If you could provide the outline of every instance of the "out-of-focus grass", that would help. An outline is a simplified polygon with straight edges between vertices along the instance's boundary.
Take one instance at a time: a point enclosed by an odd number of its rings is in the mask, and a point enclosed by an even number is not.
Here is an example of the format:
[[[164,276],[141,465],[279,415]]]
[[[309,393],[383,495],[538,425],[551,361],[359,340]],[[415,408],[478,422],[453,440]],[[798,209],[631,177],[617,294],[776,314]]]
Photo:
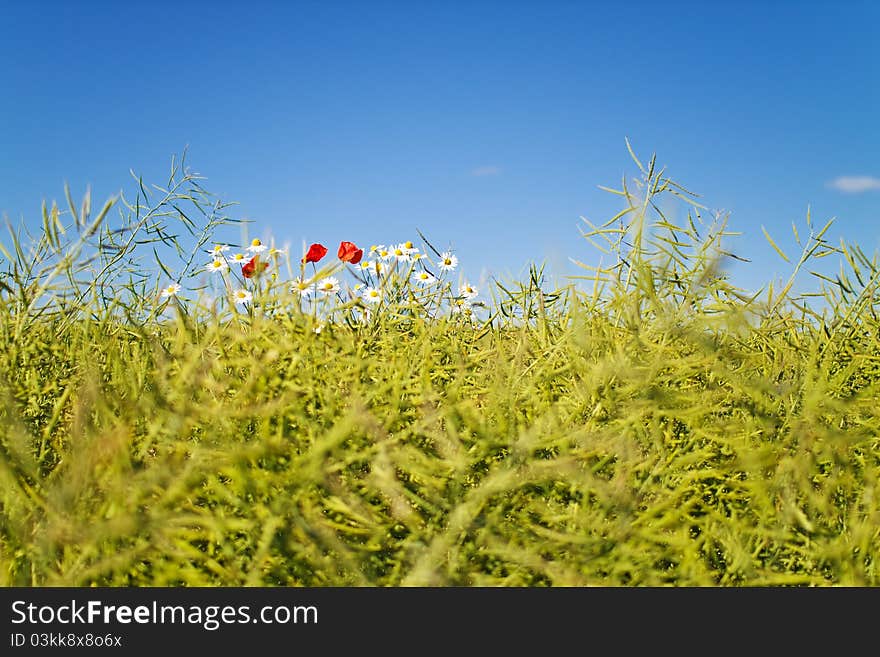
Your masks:
[[[173,248],[172,231],[155,217],[178,220],[164,200],[127,204],[131,245],[108,250],[109,232],[67,259],[50,212],[46,253],[27,252],[19,235],[6,248],[0,314],[0,585],[16,585],[677,586],[880,585],[880,432],[876,263],[851,246],[831,247],[810,224],[793,277],[817,256],[838,254],[847,272],[820,282],[821,312],[787,289],[751,297],[731,285],[724,274],[723,221],[704,226],[692,196],[655,169],[653,160],[621,194],[623,213],[584,235],[609,253],[612,265],[589,272],[586,286],[547,291],[537,268],[527,282],[499,284],[485,317],[472,319],[419,312],[376,312],[369,322],[331,322],[318,334],[309,313],[224,313],[209,305],[170,304],[160,315],[130,256],[154,238]],[[681,227],[658,212],[657,197],[671,194],[694,206]],[[224,220],[219,204],[191,232],[199,236]],[[188,253],[181,253],[180,275],[193,271]],[[85,211],[75,221],[82,236],[88,225]]]

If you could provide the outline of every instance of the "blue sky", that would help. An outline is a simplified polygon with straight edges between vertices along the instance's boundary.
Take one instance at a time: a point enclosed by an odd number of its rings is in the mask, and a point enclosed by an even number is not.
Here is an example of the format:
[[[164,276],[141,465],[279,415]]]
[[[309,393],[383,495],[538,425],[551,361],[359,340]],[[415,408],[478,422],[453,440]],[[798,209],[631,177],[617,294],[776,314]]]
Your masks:
[[[578,235],[581,215],[600,223],[618,211],[619,200],[597,188],[637,173],[626,151],[625,137],[645,161],[653,153],[674,179],[701,194],[702,203],[731,213],[730,228],[745,233],[730,245],[754,263],[734,270],[735,279],[748,288],[789,271],[761,236],[761,225],[789,247],[792,221],[802,227],[808,205],[817,224],[837,217],[829,236],[856,242],[870,254],[880,246],[880,3],[870,2],[506,2],[67,2],[0,2],[0,214],[36,227],[42,199],[63,201],[64,180],[78,199],[90,184],[95,205],[132,184],[129,168],[161,184],[172,156],[188,146],[190,164],[221,199],[238,202],[231,214],[251,220],[250,234],[291,243],[297,253],[303,240],[335,246],[344,238],[364,245],[418,239],[417,228],[438,245],[454,247],[467,276],[519,277],[530,262],[546,262],[552,278],[579,272],[567,259],[595,262],[595,251]]]

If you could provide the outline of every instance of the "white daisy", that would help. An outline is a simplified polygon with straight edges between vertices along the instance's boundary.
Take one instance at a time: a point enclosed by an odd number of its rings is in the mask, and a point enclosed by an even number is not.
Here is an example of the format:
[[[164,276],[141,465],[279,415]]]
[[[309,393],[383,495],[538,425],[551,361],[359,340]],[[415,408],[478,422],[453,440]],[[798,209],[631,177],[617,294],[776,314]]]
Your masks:
[[[223,258],[222,254],[230,248],[228,245],[220,244],[215,244],[213,248],[207,251],[207,252],[215,258]]]
[[[292,292],[300,295],[304,297],[308,297],[316,292],[316,285],[310,281],[299,278],[292,282],[291,287]]]
[[[180,291],[181,285],[176,283],[172,283],[163,289],[161,293],[161,297],[164,298],[174,296]]]
[[[332,294],[337,293],[340,289],[338,280],[334,277],[326,277],[319,283],[318,288],[319,291],[325,294]]]
[[[240,253],[236,253],[227,258],[230,264],[244,264],[248,262],[252,257],[247,254]]]
[[[449,252],[445,252],[440,255],[438,266],[442,271],[452,271],[458,266],[458,257]]]
[[[430,272],[423,270],[414,274],[414,279],[419,283],[423,285],[428,285],[435,282],[437,279]]]
[[[467,299],[453,299],[451,303],[451,312],[453,315],[462,314],[470,314],[471,312],[470,304]]]
[[[206,269],[211,272],[223,272],[228,270],[228,263],[224,260],[217,258],[207,265]]]
[[[233,292],[233,298],[234,302],[238,304],[242,304],[250,302],[252,298],[251,292],[245,289],[238,289]]]
[[[381,291],[376,288],[372,287],[367,287],[364,291],[361,296],[364,302],[368,303],[373,304],[377,303],[382,300],[382,295]]]
[[[395,245],[390,248],[390,253],[391,257],[395,258],[399,262],[409,262],[411,259],[411,255],[409,251],[405,246],[403,242],[402,244]]]
[[[260,253],[266,251],[268,247],[262,243],[260,239],[256,238],[251,241],[246,250],[253,254]]]
[[[467,299],[471,299],[475,298],[478,294],[478,290],[468,283],[464,283],[460,286],[459,291],[460,295]]]

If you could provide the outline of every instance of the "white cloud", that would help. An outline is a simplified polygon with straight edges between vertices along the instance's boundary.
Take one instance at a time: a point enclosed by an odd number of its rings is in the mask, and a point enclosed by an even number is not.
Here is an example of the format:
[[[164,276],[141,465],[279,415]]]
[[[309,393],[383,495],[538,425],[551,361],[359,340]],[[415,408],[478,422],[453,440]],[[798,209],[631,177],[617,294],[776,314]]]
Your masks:
[[[880,178],[869,176],[842,176],[835,179],[829,183],[829,187],[845,193],[861,193],[873,190],[880,190]]]
[[[470,175],[477,177],[481,177],[499,175],[501,171],[500,167],[496,166],[482,166],[472,170]]]

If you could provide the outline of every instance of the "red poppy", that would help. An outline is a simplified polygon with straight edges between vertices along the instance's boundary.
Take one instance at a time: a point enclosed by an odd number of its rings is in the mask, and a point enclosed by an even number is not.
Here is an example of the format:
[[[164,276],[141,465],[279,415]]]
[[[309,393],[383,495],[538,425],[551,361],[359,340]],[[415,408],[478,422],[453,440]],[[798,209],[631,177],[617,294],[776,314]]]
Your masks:
[[[316,243],[310,246],[302,262],[317,262],[325,256],[327,252],[327,248],[320,244]]]
[[[267,269],[270,263],[266,262],[259,262],[259,255],[255,255],[253,258],[242,266],[242,275],[246,278],[251,278],[256,273],[261,273]],[[257,267],[259,267],[259,271],[257,271]]]
[[[361,259],[363,255],[363,250],[358,248],[354,243],[346,241],[341,241],[338,253],[339,260],[353,264],[357,264]]]

